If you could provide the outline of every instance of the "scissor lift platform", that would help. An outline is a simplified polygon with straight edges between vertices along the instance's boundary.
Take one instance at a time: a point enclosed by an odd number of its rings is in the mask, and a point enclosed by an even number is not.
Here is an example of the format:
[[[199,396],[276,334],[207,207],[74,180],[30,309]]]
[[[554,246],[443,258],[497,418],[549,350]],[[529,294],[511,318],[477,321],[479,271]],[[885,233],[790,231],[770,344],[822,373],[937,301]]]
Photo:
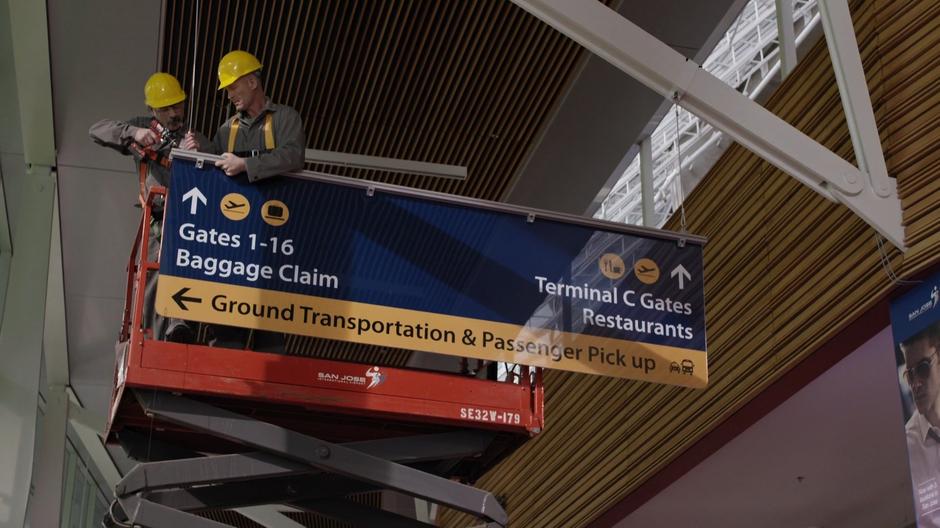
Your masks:
[[[146,273],[158,271],[158,263],[147,260],[151,206],[158,197],[165,196],[165,189],[155,187],[149,195],[128,268],[127,297],[117,353],[114,389],[106,434],[109,442],[121,442],[133,457],[144,462],[128,473],[115,490],[122,512],[110,512],[113,522],[157,527],[225,526],[188,512],[281,502],[360,526],[430,526],[383,511],[352,505],[345,497],[350,493],[380,489],[392,489],[473,514],[496,526],[506,526],[506,514],[492,495],[460,482],[471,482],[543,428],[542,370],[523,367],[515,381],[500,382],[452,374],[155,340],[142,323]]]

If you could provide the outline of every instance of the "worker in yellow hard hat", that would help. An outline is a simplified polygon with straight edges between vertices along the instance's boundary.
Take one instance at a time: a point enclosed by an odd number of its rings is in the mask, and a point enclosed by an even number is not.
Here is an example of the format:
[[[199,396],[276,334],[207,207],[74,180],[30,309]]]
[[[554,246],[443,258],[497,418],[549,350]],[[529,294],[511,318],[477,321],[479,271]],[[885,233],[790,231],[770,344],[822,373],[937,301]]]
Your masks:
[[[186,130],[186,94],[175,77],[167,73],[158,72],[149,77],[144,87],[144,101],[151,115],[135,117],[125,121],[104,119],[93,124],[89,130],[90,137],[97,143],[133,157],[138,179],[138,202],[145,204],[150,189],[155,186],[168,186],[170,178],[170,150],[175,147],[184,147],[194,150],[211,147],[211,142],[201,133]],[[147,299],[144,308],[144,321],[158,339],[165,335],[169,341],[190,342],[196,337],[188,322],[180,320],[166,320],[154,312],[152,299],[156,286],[156,273],[148,277],[145,295]],[[151,228],[149,255],[154,261],[159,249],[162,226],[162,203],[155,203]]]
[[[169,153],[172,148],[182,146],[185,141],[193,149],[198,150],[200,146],[208,147],[211,143],[205,136],[197,132],[185,130],[186,118],[186,94],[175,77],[167,73],[153,73],[144,86],[144,100],[150,112],[150,116],[142,116],[123,121],[104,119],[93,124],[89,130],[91,138],[100,145],[112,148],[126,155],[132,155],[138,168],[140,199],[144,200],[150,187],[156,185],[165,186],[169,185]]]
[[[299,112],[289,106],[273,103],[265,94],[261,76],[262,64],[255,56],[245,51],[236,50],[224,55],[218,65],[219,90],[225,90],[229,101],[233,104],[235,112],[222,123],[213,140],[212,151],[221,153],[221,159],[214,164],[230,177],[243,177],[252,182],[303,168],[306,137]],[[283,350],[284,342],[282,334],[255,330],[253,339],[249,340],[250,332],[246,329],[211,324],[207,329],[210,346],[233,348],[244,348],[251,340],[253,350],[275,352]]]
[[[255,181],[303,168],[306,137],[300,115],[291,107],[274,103],[266,97],[261,76],[262,64],[254,55],[237,49],[223,56],[218,65],[219,90],[226,90],[228,100],[235,106],[235,114],[226,119],[221,125],[213,140],[214,151],[223,153],[221,160],[216,163],[229,177],[245,173],[249,181]]]

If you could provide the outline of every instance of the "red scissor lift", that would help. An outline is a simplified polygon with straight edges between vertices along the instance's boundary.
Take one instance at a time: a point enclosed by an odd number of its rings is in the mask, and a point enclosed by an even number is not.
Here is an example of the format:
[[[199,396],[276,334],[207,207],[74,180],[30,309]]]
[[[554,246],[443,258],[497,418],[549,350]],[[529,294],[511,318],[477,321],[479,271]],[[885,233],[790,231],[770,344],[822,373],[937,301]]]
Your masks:
[[[470,482],[543,428],[542,370],[523,367],[514,381],[498,382],[454,374],[380,366],[382,384],[338,384],[336,380],[361,379],[372,365],[160,341],[142,323],[146,277],[160,266],[147,259],[152,204],[167,191],[156,187],[149,195],[128,267],[127,294],[119,344],[107,435],[109,442],[119,442],[139,463],[119,482],[108,520],[118,526],[228,527],[193,513],[262,504],[285,504],[357,526],[416,527],[432,525],[348,500],[350,494],[374,490],[394,490],[475,515],[491,526],[507,526],[507,514],[493,495],[461,482]]]

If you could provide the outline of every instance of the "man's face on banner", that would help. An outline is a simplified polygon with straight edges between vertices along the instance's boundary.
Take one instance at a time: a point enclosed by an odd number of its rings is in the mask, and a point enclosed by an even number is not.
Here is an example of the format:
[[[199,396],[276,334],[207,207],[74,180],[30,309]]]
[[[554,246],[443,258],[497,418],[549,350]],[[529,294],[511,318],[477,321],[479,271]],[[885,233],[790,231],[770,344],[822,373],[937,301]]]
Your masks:
[[[931,411],[936,412],[940,411],[937,400],[940,395],[940,362],[937,357],[937,349],[935,344],[931,343],[927,336],[923,336],[923,338],[917,339],[903,349],[905,360],[905,369],[904,376],[911,389],[914,401],[919,412],[926,417],[930,416]]]

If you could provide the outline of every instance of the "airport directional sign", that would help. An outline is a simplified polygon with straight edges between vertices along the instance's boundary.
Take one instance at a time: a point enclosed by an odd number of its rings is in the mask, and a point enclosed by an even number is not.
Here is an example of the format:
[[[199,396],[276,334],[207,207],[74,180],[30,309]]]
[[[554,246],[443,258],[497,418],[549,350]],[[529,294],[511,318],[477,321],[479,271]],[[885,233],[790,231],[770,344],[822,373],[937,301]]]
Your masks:
[[[707,366],[703,284],[702,239],[416,190],[327,176],[281,177],[250,184],[243,176],[230,178],[207,162],[202,166],[176,156],[166,205],[156,310],[166,316],[234,326],[693,387],[707,385]]]

